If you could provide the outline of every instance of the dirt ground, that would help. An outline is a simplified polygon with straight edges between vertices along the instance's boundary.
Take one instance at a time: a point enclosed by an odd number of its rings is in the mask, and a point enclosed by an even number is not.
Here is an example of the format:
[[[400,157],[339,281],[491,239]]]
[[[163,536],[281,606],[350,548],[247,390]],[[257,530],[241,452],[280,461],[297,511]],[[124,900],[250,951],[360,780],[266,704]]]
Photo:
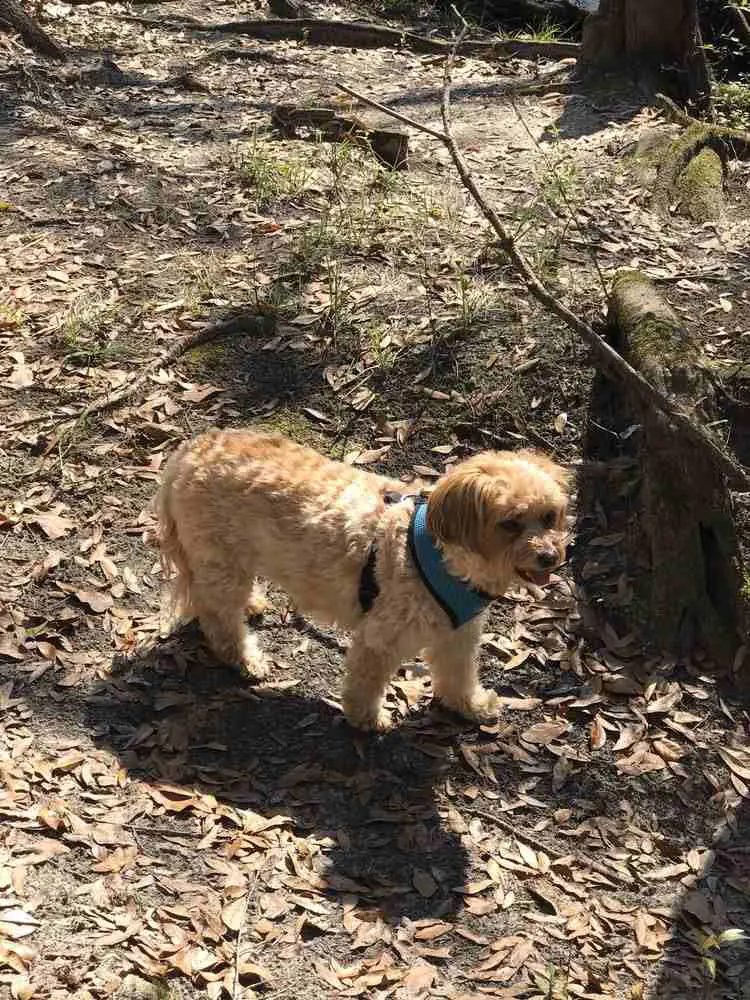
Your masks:
[[[430,710],[428,677],[419,663],[407,664],[388,693],[395,728],[382,738],[360,735],[346,727],[337,706],[346,637],[298,618],[278,592],[258,629],[277,666],[269,682],[255,688],[212,660],[194,626],[159,637],[160,576],[150,504],[165,457],[179,441],[210,425],[263,424],[372,470],[429,478],[477,448],[531,444],[575,464],[589,425],[590,366],[580,343],[532,302],[497,253],[441,150],[427,135],[411,133],[409,171],[384,171],[366,149],[274,135],[269,118],[275,102],[347,106],[335,84],[347,84],[437,127],[443,65],[433,56],[251,41],[170,24],[178,16],[219,23],[249,15],[235,3],[74,6],[46,3],[45,25],[72,50],[69,67],[45,65],[5,37],[0,78],[0,414],[0,989],[17,998],[196,997],[534,998],[750,998],[750,851],[748,714],[727,694],[707,661],[678,664],[646,650],[641,637],[597,625],[596,609],[621,597],[627,582],[613,555],[618,539],[603,510],[579,511],[579,559],[544,591],[512,593],[494,608],[482,650],[484,672],[505,702],[498,724],[477,730]],[[673,128],[628,91],[511,93],[547,67],[513,59],[496,63],[459,60],[454,91],[456,136],[478,179],[545,279],[589,320],[601,318],[602,276],[625,264],[645,268],[700,337],[708,357],[741,388],[750,328],[748,166],[730,164],[727,210],[718,222],[700,225],[652,210],[649,181],[632,170],[634,142],[647,131]],[[158,358],[179,339],[238,309],[263,310],[276,321],[273,335],[223,337],[165,368]],[[152,362],[143,391],[124,406],[60,431],[88,401],[126,386]],[[356,16],[357,10],[317,7],[322,16]]]

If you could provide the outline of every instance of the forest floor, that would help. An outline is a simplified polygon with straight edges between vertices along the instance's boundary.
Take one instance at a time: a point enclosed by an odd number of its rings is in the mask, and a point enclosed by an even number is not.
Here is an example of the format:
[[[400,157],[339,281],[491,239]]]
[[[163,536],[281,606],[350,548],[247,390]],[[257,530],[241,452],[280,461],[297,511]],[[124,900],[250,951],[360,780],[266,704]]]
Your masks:
[[[268,683],[254,687],[212,660],[195,628],[160,637],[160,574],[150,505],[164,460],[179,441],[210,425],[264,425],[371,470],[429,478],[476,448],[533,445],[575,464],[592,432],[627,445],[588,412],[593,371],[582,345],[533,301],[501,259],[441,148],[425,134],[411,134],[408,171],[387,172],[365,148],[276,136],[269,121],[276,102],[347,107],[335,85],[343,82],[438,128],[443,62],[434,56],[253,41],[172,24],[177,16],[217,22],[248,16],[239,4],[44,4],[47,27],[72,50],[69,66],[53,68],[5,39],[0,82],[0,414],[0,988],[19,998],[98,998],[151,988],[153,996],[450,998],[750,998],[750,850],[748,718],[705,661],[679,664],[648,652],[639,636],[596,625],[595,607],[629,600],[629,581],[615,546],[628,526],[601,509],[578,513],[579,559],[543,592],[515,592],[496,605],[482,646],[483,673],[504,699],[499,723],[477,729],[429,711],[429,679],[419,663],[407,664],[388,693],[396,725],[381,738],[350,731],[336,706],[346,637],[296,617],[278,592],[258,629],[277,666]],[[731,163],[727,211],[703,226],[652,208],[650,183],[631,156],[640,137],[675,129],[632,93],[547,87],[525,95],[544,63],[460,59],[454,72],[455,134],[477,178],[541,274],[572,307],[594,321],[602,316],[602,277],[631,264],[651,273],[718,369],[742,369],[750,340],[748,167]],[[238,308],[263,310],[276,321],[273,335],[224,337],[164,367],[158,357],[185,336]],[[145,390],[127,405],[55,435],[86,402],[125,386],[151,363]],[[627,498],[638,475],[632,470],[611,486]],[[352,9],[318,7],[320,16],[353,18]]]

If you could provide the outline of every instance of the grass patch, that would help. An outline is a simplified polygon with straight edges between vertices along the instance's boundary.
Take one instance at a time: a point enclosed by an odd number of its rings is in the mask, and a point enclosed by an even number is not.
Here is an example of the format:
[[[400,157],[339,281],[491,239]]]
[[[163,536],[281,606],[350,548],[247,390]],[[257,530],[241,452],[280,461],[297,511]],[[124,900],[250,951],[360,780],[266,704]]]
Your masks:
[[[736,83],[717,84],[714,93],[714,102],[720,124],[733,128],[745,130],[750,130],[750,84]]]
[[[241,186],[251,193],[259,210],[275,202],[293,199],[300,196],[304,191],[309,181],[309,172],[306,166],[299,162],[288,162],[280,159],[271,153],[270,144],[254,134],[248,147],[238,151],[231,164],[231,171]]]
[[[509,36],[513,39],[538,42],[550,42],[558,40],[562,37],[563,31],[560,25],[556,23],[547,16],[537,26],[529,25],[524,31],[515,33]]]
[[[72,304],[63,319],[56,334],[56,340],[66,360],[78,362],[85,365],[98,364],[122,358],[128,353],[127,345],[117,339],[117,327],[122,318],[122,306],[118,303],[106,303],[99,300],[81,299]]]

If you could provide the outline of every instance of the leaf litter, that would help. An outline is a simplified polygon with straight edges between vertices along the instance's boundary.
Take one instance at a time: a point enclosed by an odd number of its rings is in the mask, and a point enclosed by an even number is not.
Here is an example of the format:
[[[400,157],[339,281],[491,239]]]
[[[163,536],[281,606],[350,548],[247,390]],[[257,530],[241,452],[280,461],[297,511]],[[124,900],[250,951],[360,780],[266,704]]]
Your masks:
[[[378,202],[379,177],[365,159],[356,163],[373,228],[355,202],[340,202],[335,177],[349,166],[290,143],[278,153],[307,156],[294,209],[277,200],[264,212],[238,179],[261,167],[233,137],[265,128],[257,109],[237,98],[239,80],[260,100],[311,79],[368,77],[376,94],[393,97],[393,67],[426,110],[442,69],[407,53],[356,53],[286,44],[240,46],[238,52],[284,58],[272,75],[226,59],[212,42],[134,25],[107,12],[45,5],[59,32],[76,44],[107,27],[131,78],[150,73],[149,91],[125,87],[142,120],[135,131],[114,91],[71,85],[35,63],[33,90],[15,55],[9,78],[39,128],[51,112],[73,116],[76,134],[54,129],[44,141],[18,124],[3,175],[11,197],[31,216],[2,214],[0,395],[14,467],[3,473],[0,597],[0,980],[13,997],[109,997],[130,973],[213,997],[241,995],[447,997],[645,996],[663,980],[733,998],[747,961],[739,931],[750,930],[743,837],[750,770],[746,715],[724,709],[709,671],[700,663],[680,669],[639,654],[636,641],[609,628],[583,641],[578,586],[564,573],[546,593],[514,593],[493,612],[483,644],[483,664],[504,705],[498,724],[475,730],[423,712],[431,687],[418,663],[395,679],[388,701],[398,728],[380,742],[349,734],[328,702],[339,691],[341,639],[302,624],[275,593],[263,632],[279,664],[270,684],[253,689],[213,665],[194,634],[160,642],[159,573],[149,501],[168,451],[196,427],[261,419],[360,465],[432,481],[469,447],[553,433],[562,455],[573,458],[582,417],[580,374],[558,378],[561,352],[530,333],[539,321],[520,293],[476,306],[477,370],[519,380],[521,394],[488,419],[480,418],[486,392],[445,377],[431,346],[445,344],[461,367],[472,361],[451,338],[475,306],[462,297],[458,258],[476,253],[471,212],[433,169],[434,149],[415,138],[414,200],[397,187]],[[39,469],[39,458],[56,427],[86,400],[125,385],[146,360],[226,305],[290,291],[283,267],[305,269],[315,272],[262,346],[219,345],[175,369],[156,368],[143,396],[107,416]],[[720,250],[668,234],[600,195],[587,202],[613,230],[603,253],[627,263],[636,242],[646,264],[673,273],[675,238],[700,268]],[[481,173],[533,176],[533,158],[513,113],[497,104],[497,122],[469,100],[460,112]],[[637,114],[590,137],[581,160],[602,178],[611,137],[650,123]],[[211,92],[186,94],[160,81],[163,66],[190,54]],[[619,539],[603,529],[584,574],[596,579]],[[300,235],[329,216],[315,261]],[[466,60],[457,72],[468,83],[498,70]],[[524,111],[542,133],[551,113],[541,104]],[[352,247],[335,234],[360,229],[365,242]],[[501,72],[530,76],[531,66],[512,60]],[[517,207],[511,190],[496,192],[508,212]],[[742,322],[742,297],[733,295],[731,315]],[[699,952],[712,933],[722,946]]]

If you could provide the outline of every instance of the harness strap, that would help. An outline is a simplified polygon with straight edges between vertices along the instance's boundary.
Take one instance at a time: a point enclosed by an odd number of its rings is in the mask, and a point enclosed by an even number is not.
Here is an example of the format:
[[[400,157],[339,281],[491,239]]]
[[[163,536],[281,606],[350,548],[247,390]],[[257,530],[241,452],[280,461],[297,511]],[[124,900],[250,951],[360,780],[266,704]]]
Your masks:
[[[361,570],[358,594],[359,602],[363,612],[367,613],[372,607],[380,591],[375,574],[377,558],[377,544],[373,541],[369,548],[367,558]],[[401,494],[395,491],[386,491],[383,495],[383,500],[386,505],[392,505],[417,497],[421,494]]]

